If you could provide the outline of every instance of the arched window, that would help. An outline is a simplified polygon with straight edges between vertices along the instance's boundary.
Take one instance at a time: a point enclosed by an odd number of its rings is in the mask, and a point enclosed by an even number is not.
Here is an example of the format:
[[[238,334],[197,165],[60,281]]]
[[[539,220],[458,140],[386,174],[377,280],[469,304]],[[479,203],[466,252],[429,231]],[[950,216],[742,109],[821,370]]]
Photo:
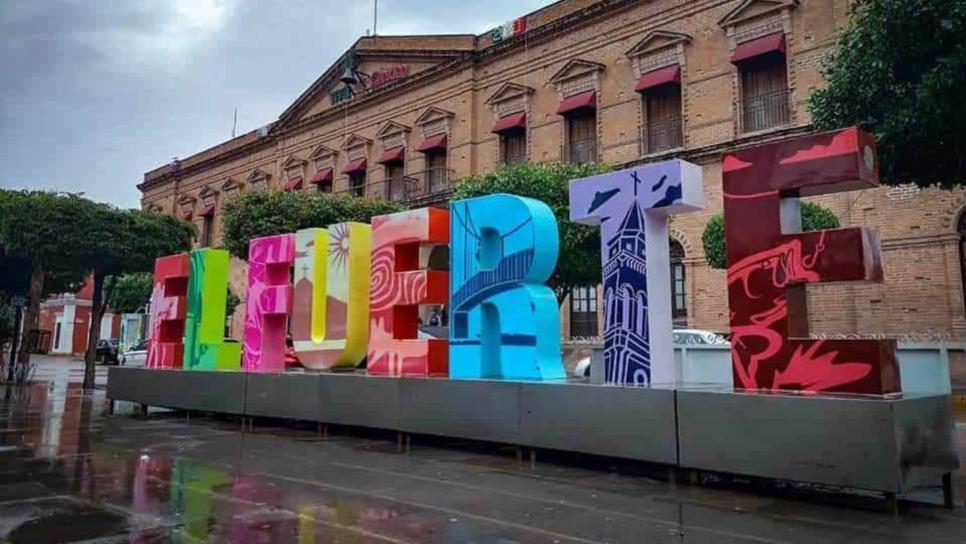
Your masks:
[[[672,240],[670,241],[671,285],[671,295],[673,321],[675,326],[687,326],[687,321],[686,269],[684,262],[685,253],[683,248],[679,242]]]

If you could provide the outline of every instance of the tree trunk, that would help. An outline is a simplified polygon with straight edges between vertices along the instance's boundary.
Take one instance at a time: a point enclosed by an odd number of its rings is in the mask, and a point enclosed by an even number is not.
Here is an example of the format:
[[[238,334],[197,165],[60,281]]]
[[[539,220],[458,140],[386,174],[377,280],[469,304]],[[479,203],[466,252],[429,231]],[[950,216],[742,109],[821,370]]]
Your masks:
[[[101,323],[106,307],[105,299],[103,290],[105,278],[104,272],[95,270],[93,274],[93,291],[90,324],[87,347],[85,354],[85,368],[83,384],[83,389],[88,390],[94,388],[95,374],[96,353],[97,345],[100,339],[100,333]]]
[[[28,365],[30,360],[29,345],[27,341],[30,331],[38,328],[40,304],[44,289],[45,273],[45,268],[41,265],[34,262],[31,272],[28,297],[29,301],[24,313],[22,324],[23,335],[20,340],[20,346],[17,361],[10,361],[11,366],[16,365]],[[19,329],[13,334],[20,334]]]

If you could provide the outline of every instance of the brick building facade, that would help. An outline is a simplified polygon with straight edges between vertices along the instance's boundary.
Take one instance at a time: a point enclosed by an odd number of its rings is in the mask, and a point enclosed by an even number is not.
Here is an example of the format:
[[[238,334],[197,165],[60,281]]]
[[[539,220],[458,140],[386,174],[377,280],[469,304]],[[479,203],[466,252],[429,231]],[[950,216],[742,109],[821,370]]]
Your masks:
[[[75,293],[54,295],[41,303],[38,330],[50,332],[49,341],[40,347],[46,352],[57,355],[69,355],[80,356],[86,352],[91,322],[93,291],[93,278],[89,278],[81,289]],[[122,317],[107,311],[102,318],[100,339],[119,339]]]
[[[802,134],[811,130],[805,104],[811,92],[823,85],[820,63],[834,47],[837,32],[848,23],[849,0],[563,0],[484,35],[382,36],[361,38],[270,125],[145,174],[140,186],[144,208],[180,216],[198,223],[202,244],[218,245],[221,233],[220,205],[238,192],[266,189],[346,192],[367,198],[396,198],[416,206],[445,204],[451,185],[469,174],[491,171],[503,163],[555,161],[603,161],[617,168],[677,157],[699,164],[705,171],[706,210],[673,218],[674,308],[678,326],[717,330],[727,329],[726,274],[706,266],[700,238],[708,219],[721,211],[721,156],[730,150]],[[885,187],[813,199],[834,211],[844,226],[872,225],[882,234],[886,279],[882,285],[809,285],[812,332],[818,334],[939,336],[960,339],[966,334],[963,312],[961,214],[965,193]],[[564,336],[591,336],[599,330],[599,294],[587,287],[562,305]],[[245,264],[234,263],[233,291],[244,294]]]

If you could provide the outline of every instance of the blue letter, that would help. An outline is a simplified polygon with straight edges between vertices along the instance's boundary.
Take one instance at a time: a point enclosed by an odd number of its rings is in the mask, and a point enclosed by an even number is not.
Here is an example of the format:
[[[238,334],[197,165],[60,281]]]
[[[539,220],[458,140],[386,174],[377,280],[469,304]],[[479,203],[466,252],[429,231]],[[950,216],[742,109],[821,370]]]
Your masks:
[[[504,194],[498,194],[453,202],[451,207],[450,332],[450,378],[461,378],[546,380],[566,378],[560,354],[559,306],[553,291],[544,284],[552,274],[558,258],[559,240],[556,219],[548,206],[536,200]]]

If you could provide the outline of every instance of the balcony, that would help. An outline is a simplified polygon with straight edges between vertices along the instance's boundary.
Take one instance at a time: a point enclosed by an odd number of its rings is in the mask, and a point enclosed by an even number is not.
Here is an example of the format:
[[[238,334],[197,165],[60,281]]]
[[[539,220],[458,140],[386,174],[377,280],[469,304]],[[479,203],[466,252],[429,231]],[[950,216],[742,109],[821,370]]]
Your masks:
[[[750,133],[787,125],[791,122],[790,95],[790,90],[784,88],[783,90],[746,97],[742,99],[738,114],[739,133]]]
[[[577,140],[566,143],[562,146],[561,158],[563,163],[578,164],[584,164],[597,162],[597,140],[595,137],[581,140]]]
[[[681,115],[658,121],[647,123],[645,137],[645,154],[652,154],[671,149],[679,148],[683,146],[683,124]]]
[[[445,168],[432,168],[427,170],[410,174],[400,178],[390,178],[369,183],[364,186],[356,186],[338,192],[340,194],[372,200],[388,200],[411,203],[415,201],[426,202],[432,202],[435,196],[447,194],[450,188],[450,183],[453,178],[453,171]]]
[[[441,167],[435,167],[423,171],[410,174],[410,177],[416,181],[410,188],[410,192],[406,196],[406,200],[416,200],[427,199],[431,200],[432,196],[443,194],[448,192],[450,188],[450,184],[453,179],[453,171],[449,169]]]
[[[394,178],[389,178],[382,180],[369,183],[366,188],[365,197],[370,200],[379,200],[402,201],[408,200],[407,196],[411,191],[411,186],[415,184],[416,180],[408,176]]]
[[[523,154],[507,155],[503,156],[503,164],[506,166],[516,166],[524,164],[528,162],[526,154],[522,153]]]

